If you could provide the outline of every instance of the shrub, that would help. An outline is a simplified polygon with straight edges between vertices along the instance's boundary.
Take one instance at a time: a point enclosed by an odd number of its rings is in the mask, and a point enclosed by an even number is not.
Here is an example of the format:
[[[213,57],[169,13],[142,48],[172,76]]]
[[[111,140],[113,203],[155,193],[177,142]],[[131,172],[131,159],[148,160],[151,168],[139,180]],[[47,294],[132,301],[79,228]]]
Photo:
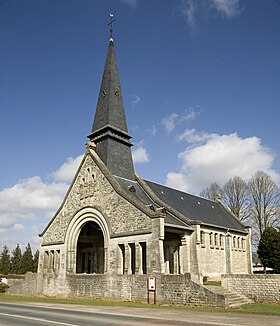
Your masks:
[[[9,287],[6,283],[0,282],[0,293],[4,293]]]

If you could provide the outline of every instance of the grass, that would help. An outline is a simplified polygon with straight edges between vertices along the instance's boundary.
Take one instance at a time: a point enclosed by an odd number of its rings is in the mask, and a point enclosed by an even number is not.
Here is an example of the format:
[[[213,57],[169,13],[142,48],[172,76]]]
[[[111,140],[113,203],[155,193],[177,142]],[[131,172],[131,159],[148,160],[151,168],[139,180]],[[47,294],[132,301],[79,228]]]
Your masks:
[[[280,316],[280,304],[276,303],[256,303],[243,305],[237,308],[228,308],[228,309],[213,307],[204,306],[182,305],[174,305],[160,304],[154,305],[141,302],[122,301],[115,299],[101,299],[74,297],[69,297],[65,298],[61,297],[37,296],[26,296],[16,295],[0,294],[0,302],[15,302],[26,303],[30,302],[41,303],[73,304],[80,305],[116,306],[142,308],[171,309],[185,310],[189,310],[203,312],[219,312],[242,313],[254,314],[271,315],[275,315]]]
[[[221,286],[221,282],[219,281],[204,281],[203,284],[206,285]]]

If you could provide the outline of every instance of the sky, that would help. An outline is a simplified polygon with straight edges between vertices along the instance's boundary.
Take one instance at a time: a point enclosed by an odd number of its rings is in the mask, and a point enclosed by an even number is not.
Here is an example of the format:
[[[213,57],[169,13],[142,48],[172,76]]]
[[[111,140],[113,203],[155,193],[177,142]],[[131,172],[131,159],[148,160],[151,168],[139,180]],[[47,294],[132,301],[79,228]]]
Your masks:
[[[113,35],[129,132],[132,136],[135,170],[143,178],[197,195],[214,181],[221,186],[231,177],[238,175],[246,181],[258,170],[266,172],[280,186],[280,148],[279,135],[280,107],[280,0],[31,0],[0,0],[0,242],[0,251],[6,244],[12,252],[18,242],[23,249],[29,241],[34,251],[40,242],[38,237],[59,207],[86,150],[87,136],[91,131],[109,40],[108,22],[110,12],[114,15]]]

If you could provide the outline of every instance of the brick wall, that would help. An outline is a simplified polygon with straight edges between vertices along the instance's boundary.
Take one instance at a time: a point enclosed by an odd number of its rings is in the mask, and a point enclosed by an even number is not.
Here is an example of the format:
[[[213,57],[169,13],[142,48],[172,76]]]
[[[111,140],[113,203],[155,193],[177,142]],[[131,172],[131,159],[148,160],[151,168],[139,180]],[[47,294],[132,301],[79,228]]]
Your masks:
[[[280,274],[256,274],[252,275],[240,274],[233,274],[229,275],[222,275],[222,286],[226,288],[230,291],[242,294],[258,302],[280,302]]]

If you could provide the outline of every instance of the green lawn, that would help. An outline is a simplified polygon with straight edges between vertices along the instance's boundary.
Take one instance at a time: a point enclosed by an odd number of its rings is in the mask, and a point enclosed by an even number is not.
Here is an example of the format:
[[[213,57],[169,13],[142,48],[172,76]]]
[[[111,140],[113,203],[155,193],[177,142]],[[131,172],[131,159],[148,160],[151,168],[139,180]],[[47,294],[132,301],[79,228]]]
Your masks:
[[[113,299],[102,299],[69,297],[65,298],[59,297],[37,296],[26,296],[14,295],[0,294],[0,302],[20,302],[55,303],[67,304],[88,305],[113,306],[123,306],[130,307],[147,308],[147,307],[159,309],[181,309],[197,311],[220,312],[225,312],[248,313],[268,315],[276,315],[280,316],[280,304],[274,303],[257,303],[244,305],[238,308],[232,308],[226,309],[213,307],[209,307],[186,305],[169,305],[163,304],[151,305],[153,304],[148,305],[147,303],[135,302],[122,301]]]

